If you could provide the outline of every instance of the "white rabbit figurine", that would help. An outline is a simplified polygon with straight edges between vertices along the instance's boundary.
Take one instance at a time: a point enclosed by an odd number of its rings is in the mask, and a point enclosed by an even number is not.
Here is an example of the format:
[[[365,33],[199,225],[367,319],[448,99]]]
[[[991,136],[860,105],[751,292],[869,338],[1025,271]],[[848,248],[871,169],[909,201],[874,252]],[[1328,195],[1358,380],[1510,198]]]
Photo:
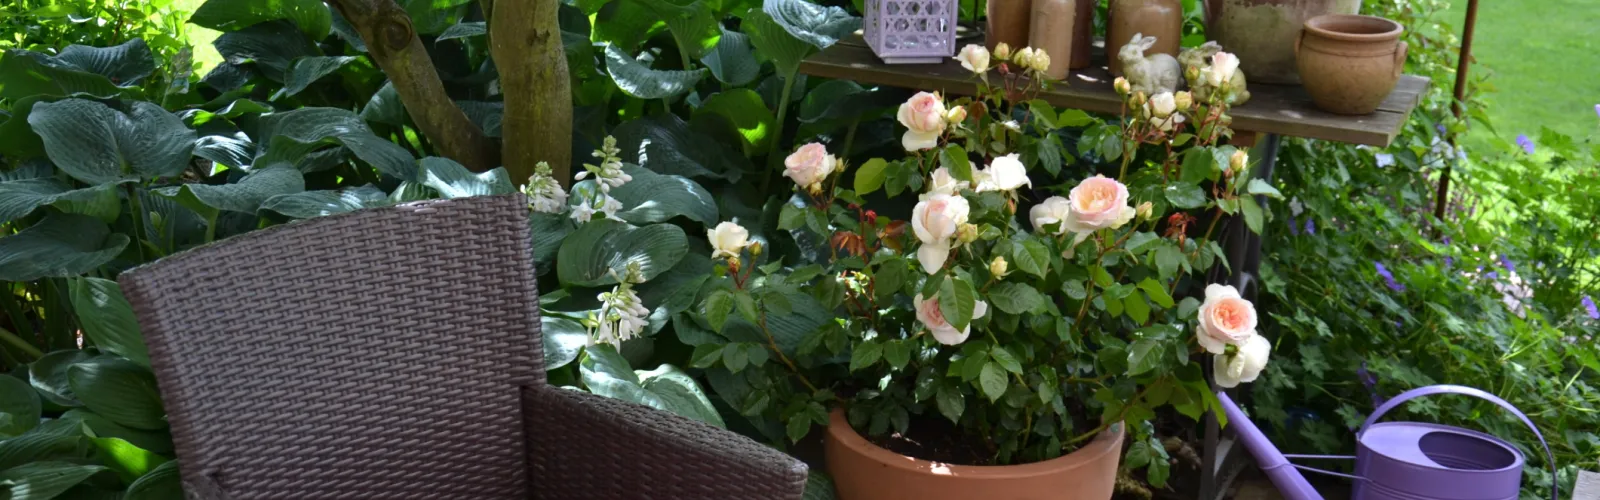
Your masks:
[[[1156,37],[1145,37],[1140,33],[1134,35],[1130,42],[1119,50],[1118,59],[1122,66],[1123,74],[1130,84],[1132,91],[1137,92],[1143,91],[1149,97],[1162,92],[1172,92],[1177,89],[1182,70],[1178,62],[1173,56],[1163,53],[1146,56],[1145,51],[1152,47],[1157,41]]]

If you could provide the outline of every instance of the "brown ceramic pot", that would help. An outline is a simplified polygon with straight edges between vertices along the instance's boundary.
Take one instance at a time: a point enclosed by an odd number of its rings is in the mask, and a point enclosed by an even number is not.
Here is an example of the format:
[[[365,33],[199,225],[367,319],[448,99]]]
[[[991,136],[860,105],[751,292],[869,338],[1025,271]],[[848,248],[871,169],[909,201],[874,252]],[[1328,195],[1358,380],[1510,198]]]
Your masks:
[[[1302,37],[1295,45],[1299,73],[1304,87],[1318,108],[1335,114],[1360,115],[1372,113],[1393,89],[1404,68],[1408,45],[1399,39],[1404,27],[1395,21],[1371,16],[1334,14],[1319,16],[1306,22]]]
[[[1091,66],[1093,41],[1095,5],[1099,2],[1080,0],[1075,3],[1075,12],[1073,28],[1072,56],[1070,63],[1070,69],[1081,69]]]
[[[1144,54],[1164,53],[1176,57],[1180,49],[1183,18],[1183,9],[1179,0],[1110,0],[1108,12],[1108,25],[1105,45],[1110,72],[1117,77],[1123,75],[1117,55],[1121,48],[1127,44],[1135,34],[1156,37],[1156,43]]]
[[[1032,0],[989,0],[986,9],[986,46],[992,52],[1001,41],[1007,44],[1015,51],[1028,46],[1030,39],[1030,16],[1032,8]]]
[[[1207,35],[1222,45],[1223,49],[1238,56],[1240,64],[1250,83],[1299,84],[1293,47],[1305,22],[1316,16],[1327,14],[1357,14],[1362,0],[1206,0]]]
[[[1048,461],[1008,466],[970,466],[945,464],[904,456],[872,444],[852,429],[841,409],[832,411],[825,443],[827,467],[835,482],[839,498],[846,500],[1106,500],[1111,497],[1121,454],[1124,435],[1121,424],[1100,435],[1075,452]]]

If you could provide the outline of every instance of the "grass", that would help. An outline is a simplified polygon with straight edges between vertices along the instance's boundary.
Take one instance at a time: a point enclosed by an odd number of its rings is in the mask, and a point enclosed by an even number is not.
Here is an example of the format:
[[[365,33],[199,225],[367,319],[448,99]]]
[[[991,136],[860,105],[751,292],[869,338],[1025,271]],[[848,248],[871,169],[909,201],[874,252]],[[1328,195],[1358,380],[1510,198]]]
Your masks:
[[[1596,78],[1596,68],[1600,68],[1600,39],[1595,28],[1600,26],[1600,0],[1480,0],[1473,49],[1475,63],[1470,70],[1473,75],[1489,75],[1488,83],[1495,91],[1485,96],[1492,125],[1500,140],[1510,144],[1519,133],[1537,139],[1542,126],[1579,139],[1589,137],[1600,131],[1600,117],[1596,116],[1595,105],[1600,103],[1600,78]],[[1468,0],[1452,0],[1453,5],[1441,20],[1451,24],[1460,34]],[[1474,123],[1468,144],[1494,145],[1496,134]],[[1436,82],[1441,85],[1450,85],[1454,82]]]

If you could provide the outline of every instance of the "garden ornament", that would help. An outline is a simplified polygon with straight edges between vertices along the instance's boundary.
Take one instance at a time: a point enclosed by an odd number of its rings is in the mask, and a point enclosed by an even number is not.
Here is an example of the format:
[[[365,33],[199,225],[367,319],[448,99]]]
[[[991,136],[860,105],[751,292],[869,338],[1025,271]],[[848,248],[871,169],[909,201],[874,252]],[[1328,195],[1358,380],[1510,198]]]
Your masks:
[[[1177,59],[1165,53],[1157,53],[1146,56],[1145,52],[1157,42],[1156,37],[1147,37],[1137,32],[1129,42],[1120,49],[1118,56],[1124,75],[1131,85],[1131,91],[1153,95],[1165,92],[1176,91],[1182,71]]]
[[[1538,428],[1521,412],[1509,403],[1489,393],[1469,387],[1450,385],[1435,385],[1410,390],[1380,405],[1357,432],[1357,452],[1356,456],[1286,455],[1279,451],[1223,391],[1217,392],[1230,426],[1236,430],[1240,440],[1256,459],[1261,468],[1289,500],[1319,500],[1323,498],[1296,469],[1343,477],[1355,482],[1352,500],[1516,500],[1519,495],[1524,457],[1518,449],[1509,443],[1486,433],[1438,424],[1415,422],[1377,422],[1385,413],[1414,398],[1439,394],[1460,394],[1487,400],[1511,412],[1530,428],[1543,444],[1554,475],[1555,461]],[[1289,458],[1320,459],[1355,459],[1354,476],[1292,464]],[[1552,500],[1558,500],[1558,488],[1552,487]]]
[[[1184,72],[1187,84],[1196,99],[1207,100],[1214,89],[1206,82],[1197,70],[1211,66],[1213,56],[1221,52],[1223,47],[1215,41],[1209,41],[1199,46],[1183,49],[1177,58]],[[1247,80],[1241,66],[1234,69],[1230,78],[1226,79],[1225,86],[1230,96],[1228,104],[1236,106],[1241,105],[1249,100],[1250,94],[1247,89]],[[1195,68],[1192,74],[1190,68]]]

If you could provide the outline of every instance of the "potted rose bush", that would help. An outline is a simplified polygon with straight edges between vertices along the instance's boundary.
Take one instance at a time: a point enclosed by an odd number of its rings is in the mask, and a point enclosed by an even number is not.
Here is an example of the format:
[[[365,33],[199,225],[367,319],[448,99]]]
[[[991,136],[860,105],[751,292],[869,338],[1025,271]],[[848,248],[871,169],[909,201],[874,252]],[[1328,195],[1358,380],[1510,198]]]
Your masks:
[[[1126,81],[1116,82],[1127,103],[1121,120],[1106,123],[1035,100],[1050,62],[1042,52],[1001,46],[993,54],[971,45],[957,58],[983,82],[977,96],[952,99],[924,91],[899,108],[906,157],[848,164],[821,144],[801,145],[786,161],[783,175],[794,182],[795,194],[761,230],[769,246],[753,243],[747,228],[729,221],[709,230],[716,268],[695,295],[697,316],[679,322],[679,336],[698,331],[693,360],[723,399],[761,431],[799,441],[818,427],[826,428],[826,458],[843,498],[973,498],[994,495],[1109,498],[1120,470],[1158,486],[1166,482],[1168,458],[1151,422],[1157,410],[1169,407],[1192,418],[1217,406],[1201,361],[1213,363],[1215,384],[1226,387],[1254,379],[1266,363],[1270,344],[1255,333],[1256,312],[1232,287],[1205,283],[1204,274],[1224,260],[1212,235],[1230,213],[1259,229],[1262,211],[1251,194],[1277,195],[1268,184],[1248,178],[1248,154],[1229,145],[1226,77],[1199,101],[1192,94],[1128,95]],[[1070,166],[1059,128],[1088,126],[1077,147],[1105,164]],[[820,310],[827,321],[807,323]]]

